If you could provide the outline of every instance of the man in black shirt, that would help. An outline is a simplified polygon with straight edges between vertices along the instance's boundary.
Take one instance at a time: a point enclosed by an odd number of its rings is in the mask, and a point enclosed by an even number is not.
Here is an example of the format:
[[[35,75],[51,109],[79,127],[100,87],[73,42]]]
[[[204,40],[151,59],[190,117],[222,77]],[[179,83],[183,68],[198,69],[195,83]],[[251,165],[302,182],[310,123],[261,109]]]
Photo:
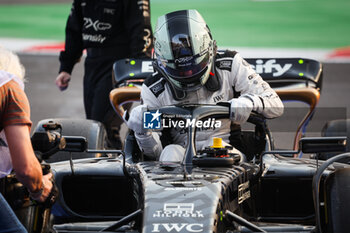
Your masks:
[[[83,50],[86,49],[87,55],[85,60],[84,89],[84,103],[86,118],[96,120],[105,124],[109,139],[110,145],[117,148],[121,148],[121,143],[119,137],[119,130],[122,120],[115,114],[109,101],[109,93],[112,89],[112,66],[115,61],[119,59],[130,57],[136,58],[148,54],[152,46],[152,34],[149,17],[149,0],[140,1],[132,0],[74,0],[71,11],[66,26],[66,33],[65,50],[60,53],[60,65],[59,74],[56,79],[56,84],[63,92],[68,86],[74,65],[80,60]]]

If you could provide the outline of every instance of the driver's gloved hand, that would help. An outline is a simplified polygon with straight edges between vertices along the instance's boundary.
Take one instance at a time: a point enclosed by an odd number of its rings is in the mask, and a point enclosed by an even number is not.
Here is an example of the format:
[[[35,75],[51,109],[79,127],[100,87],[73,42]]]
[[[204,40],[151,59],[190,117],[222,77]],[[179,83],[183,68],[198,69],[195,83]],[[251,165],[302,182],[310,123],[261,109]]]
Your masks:
[[[235,98],[229,101],[230,105],[230,118],[234,123],[239,124],[245,123],[248,119],[254,107],[253,103],[249,98],[243,97],[239,97],[241,98]]]
[[[128,119],[124,118],[128,127],[135,132],[135,136],[137,140],[139,146],[145,155],[147,155],[156,159],[158,158],[162,150],[163,150],[159,134],[156,132],[152,132],[151,130],[143,128],[143,112],[147,109],[145,105],[140,105],[134,108],[133,108]]]
[[[140,105],[134,108],[133,108],[127,120],[124,116],[124,119],[129,129],[133,130],[135,133],[140,134],[147,133],[147,130],[143,128],[143,113],[145,109],[147,109],[145,105]]]

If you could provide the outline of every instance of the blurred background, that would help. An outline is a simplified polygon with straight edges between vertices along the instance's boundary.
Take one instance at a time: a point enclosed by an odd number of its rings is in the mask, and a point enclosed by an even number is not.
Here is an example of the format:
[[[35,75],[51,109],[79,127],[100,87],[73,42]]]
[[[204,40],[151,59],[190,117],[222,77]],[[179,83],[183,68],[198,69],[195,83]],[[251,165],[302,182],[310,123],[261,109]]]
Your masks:
[[[211,29],[217,41],[219,46],[246,47],[298,48],[338,48],[350,45],[350,2],[346,0],[227,0],[219,0],[215,1],[209,0],[151,0],[151,22],[154,27],[158,17],[171,11],[185,9],[197,9],[202,15]],[[64,41],[64,29],[67,17],[70,11],[72,1],[66,0],[1,0],[2,5],[0,9],[0,33],[1,37],[48,39]]]
[[[349,117],[350,81],[350,1],[345,0],[218,0],[150,0],[151,20],[154,29],[157,17],[171,11],[185,9],[197,9],[207,22],[220,49],[229,48],[239,51],[243,57],[299,57],[316,59],[323,63],[324,75],[323,87],[319,107],[312,122],[308,125],[308,134],[318,136],[325,122],[332,119]],[[27,77],[26,90],[31,104],[33,127],[41,119],[56,117],[84,118],[82,91],[83,61],[77,64],[73,72],[70,86],[65,92],[59,92],[54,83],[59,68],[58,55],[64,44],[64,31],[67,18],[70,11],[72,1],[66,0],[0,0],[0,45],[11,49],[17,52],[27,71]],[[276,141],[282,148],[291,148],[293,143],[293,137],[300,115],[287,115],[273,121],[278,121],[279,128],[273,129]],[[290,104],[291,108],[299,107],[305,109],[306,106]]]

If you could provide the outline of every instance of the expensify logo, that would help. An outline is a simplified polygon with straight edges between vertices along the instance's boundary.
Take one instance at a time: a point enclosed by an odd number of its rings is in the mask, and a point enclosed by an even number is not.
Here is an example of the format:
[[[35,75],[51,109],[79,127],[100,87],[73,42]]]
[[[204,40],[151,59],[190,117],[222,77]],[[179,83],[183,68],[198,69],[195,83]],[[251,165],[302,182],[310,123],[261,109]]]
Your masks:
[[[161,118],[161,112],[160,114],[158,109],[157,111],[147,111],[143,112],[143,128],[146,129],[150,129],[173,128],[177,128],[175,127],[184,128],[193,127],[205,129],[213,129],[220,128],[221,126],[221,121],[211,118],[207,119],[204,121],[192,119],[186,118],[188,119],[177,119],[182,117],[181,116],[173,115],[168,115],[167,117]],[[171,118],[176,118],[174,119]]]
[[[251,64],[252,68],[255,69],[256,72],[260,74],[265,73],[272,73],[273,77],[277,77],[282,75],[289,70],[292,66],[292,64],[288,63],[287,63],[283,66],[281,66],[281,64],[276,63],[276,59],[271,59],[264,62],[262,59],[258,59],[257,61],[256,59],[256,65]]]

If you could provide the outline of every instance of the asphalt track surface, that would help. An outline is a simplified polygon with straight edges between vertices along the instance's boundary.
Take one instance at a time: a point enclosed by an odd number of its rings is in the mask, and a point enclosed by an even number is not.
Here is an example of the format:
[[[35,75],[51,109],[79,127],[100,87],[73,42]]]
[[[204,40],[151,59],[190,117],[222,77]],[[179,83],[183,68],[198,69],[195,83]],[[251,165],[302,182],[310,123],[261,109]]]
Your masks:
[[[83,73],[83,60],[75,66],[69,88],[64,92],[59,91],[54,82],[58,72],[59,64],[57,56],[49,55],[37,55],[19,54],[21,61],[26,69],[26,76],[28,81],[25,89],[31,105],[31,116],[33,123],[33,128],[41,119],[52,118],[84,118],[82,81]],[[320,100],[317,111],[308,127],[307,136],[319,136],[323,125],[329,120],[349,117],[350,101],[350,83],[349,79],[350,69],[350,65],[346,63],[323,63],[324,67],[323,86]],[[281,148],[292,149],[293,138],[298,122],[306,111],[306,105],[301,105],[293,103],[287,103],[284,116],[269,122],[277,145]]]

